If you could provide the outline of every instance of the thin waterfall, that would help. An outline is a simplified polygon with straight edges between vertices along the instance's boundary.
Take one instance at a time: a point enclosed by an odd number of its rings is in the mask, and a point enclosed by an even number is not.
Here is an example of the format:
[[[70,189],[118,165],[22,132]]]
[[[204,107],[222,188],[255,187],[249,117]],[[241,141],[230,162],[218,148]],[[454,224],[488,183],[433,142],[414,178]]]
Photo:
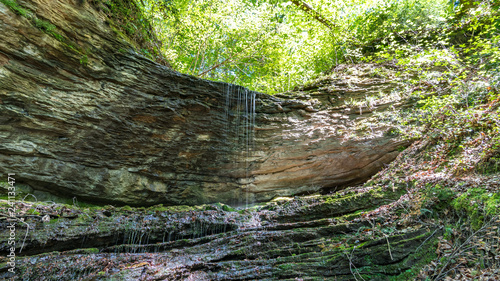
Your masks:
[[[256,109],[256,92],[252,92],[252,113],[253,111],[252,118],[252,133],[253,135],[251,139],[251,145],[252,151],[255,151],[255,119],[256,113],[255,115]]]
[[[246,153],[245,162],[245,179],[249,179],[249,172],[248,157],[250,156],[249,145],[249,137],[250,139],[249,132],[249,114],[250,114],[249,109],[248,91],[249,90],[245,89],[245,115],[246,117],[244,121],[245,125],[244,127],[245,133],[245,139],[244,137],[245,143],[245,155]],[[248,190],[246,187],[245,192],[246,202],[246,206],[248,206],[248,199],[249,193],[248,195]]]
[[[235,164],[243,162],[245,166],[245,186],[249,183],[251,161],[249,161],[255,148],[255,120],[256,98],[256,93],[245,88],[231,84],[226,84],[223,88],[223,95],[225,98],[225,133],[228,144],[228,154],[227,161]],[[246,199],[246,203],[248,206],[249,196],[247,186],[245,187]]]
[[[239,86],[237,89],[237,96],[236,115],[236,122],[235,124],[237,132],[236,130],[237,145],[239,149],[240,146],[240,136],[241,112],[241,100],[242,102],[241,93],[241,89]],[[235,159],[236,162],[239,159]]]

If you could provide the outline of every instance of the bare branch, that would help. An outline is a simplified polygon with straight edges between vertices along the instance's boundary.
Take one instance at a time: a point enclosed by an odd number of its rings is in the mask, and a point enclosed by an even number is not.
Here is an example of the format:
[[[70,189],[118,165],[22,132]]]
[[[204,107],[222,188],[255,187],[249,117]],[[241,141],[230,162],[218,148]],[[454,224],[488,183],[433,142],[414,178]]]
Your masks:
[[[306,3],[302,1],[298,0],[291,0],[291,2],[304,11],[318,21],[327,27],[331,30],[332,30],[335,25],[321,14]]]

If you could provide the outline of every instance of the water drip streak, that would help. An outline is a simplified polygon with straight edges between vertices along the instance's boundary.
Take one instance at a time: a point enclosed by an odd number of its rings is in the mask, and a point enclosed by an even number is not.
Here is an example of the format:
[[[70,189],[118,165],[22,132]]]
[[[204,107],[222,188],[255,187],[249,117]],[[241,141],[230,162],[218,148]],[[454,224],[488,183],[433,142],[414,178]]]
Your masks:
[[[240,130],[241,116],[240,118],[241,112],[241,89],[242,88],[238,87],[237,94],[237,109],[236,107],[237,113],[237,118],[236,125],[237,130],[236,135],[238,148],[240,144]],[[238,159],[235,159],[235,163],[237,160]]]
[[[255,151],[255,125],[256,107],[256,92],[253,92],[252,99],[253,97],[252,108],[252,152]]]
[[[226,108],[225,109],[225,121],[226,121],[225,125],[226,139],[229,134],[229,113],[230,107],[229,103],[230,99],[229,91],[230,89],[230,85],[225,85],[225,92],[223,88],[223,90],[225,93]]]
[[[232,129],[231,123],[231,119],[232,95],[233,91],[232,84],[226,84],[225,89],[226,104],[225,113],[225,126],[226,140],[227,144],[231,143],[231,127]],[[228,162],[230,162],[231,154],[231,149],[229,145],[224,146],[227,147],[226,154],[226,158]]]
[[[248,91],[249,90],[245,89],[245,122],[245,151],[245,177],[247,181],[248,179],[248,175],[249,171],[248,160],[249,153],[248,149],[249,133],[249,127],[248,129],[249,122],[249,112],[248,95]],[[246,201],[246,208],[248,208],[248,185],[245,189]]]
[[[245,138],[244,137],[245,145],[244,143],[245,153],[247,157],[249,155],[248,154],[248,132],[248,117],[249,113],[248,100],[248,92],[246,88],[245,91],[245,118],[244,122]],[[246,157],[245,156],[245,164],[248,158]],[[247,165],[244,166],[247,167]]]
[[[233,162],[240,169],[245,168],[245,177],[243,183],[247,207],[249,202],[249,183],[251,159],[255,150],[255,140],[256,98],[256,92],[237,86],[230,84],[225,84],[222,89],[226,107],[224,112],[225,130],[225,136],[227,149],[228,153],[226,158],[229,163]],[[241,202],[242,198],[236,201]],[[241,157],[244,157],[244,161],[242,161]]]

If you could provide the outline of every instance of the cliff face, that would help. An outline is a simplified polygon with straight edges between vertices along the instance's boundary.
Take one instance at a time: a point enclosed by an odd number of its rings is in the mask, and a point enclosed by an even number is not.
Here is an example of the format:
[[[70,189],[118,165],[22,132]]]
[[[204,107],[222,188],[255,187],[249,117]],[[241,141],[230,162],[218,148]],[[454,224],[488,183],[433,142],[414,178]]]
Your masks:
[[[192,204],[221,201],[233,204],[247,200],[266,200],[278,195],[290,195],[334,188],[366,179],[397,156],[397,148],[407,144],[387,134],[388,128],[367,122],[375,110],[382,112],[396,101],[380,99],[398,85],[378,76],[368,75],[372,66],[361,69],[341,70],[289,96],[272,96],[251,92],[241,87],[208,81],[177,73],[137,54],[121,34],[107,24],[106,17],[85,1],[62,0],[18,1],[19,5],[9,6],[0,1],[0,121],[0,173],[16,173],[17,179],[36,189],[70,197],[128,204]],[[355,103],[361,98],[375,97],[368,103]]]

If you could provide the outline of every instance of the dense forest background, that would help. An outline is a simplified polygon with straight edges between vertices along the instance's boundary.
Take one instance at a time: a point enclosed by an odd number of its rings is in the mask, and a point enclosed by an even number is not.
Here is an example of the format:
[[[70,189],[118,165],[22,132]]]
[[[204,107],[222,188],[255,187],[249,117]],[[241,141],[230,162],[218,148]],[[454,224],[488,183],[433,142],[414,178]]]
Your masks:
[[[327,72],[342,63],[372,62],[394,62],[398,65],[416,66],[414,62],[420,64],[451,65],[453,61],[457,62],[453,68],[455,76],[464,75],[462,67],[467,66],[467,71],[495,69],[498,65],[498,52],[495,48],[498,44],[498,3],[494,1],[400,0],[335,1],[331,0],[289,1],[270,0],[266,1],[246,0],[221,1],[217,0],[143,0],[125,4],[120,0],[93,1],[112,17],[125,33],[143,42],[141,51],[180,72],[209,79],[242,85],[254,90],[270,93],[289,91]]]

